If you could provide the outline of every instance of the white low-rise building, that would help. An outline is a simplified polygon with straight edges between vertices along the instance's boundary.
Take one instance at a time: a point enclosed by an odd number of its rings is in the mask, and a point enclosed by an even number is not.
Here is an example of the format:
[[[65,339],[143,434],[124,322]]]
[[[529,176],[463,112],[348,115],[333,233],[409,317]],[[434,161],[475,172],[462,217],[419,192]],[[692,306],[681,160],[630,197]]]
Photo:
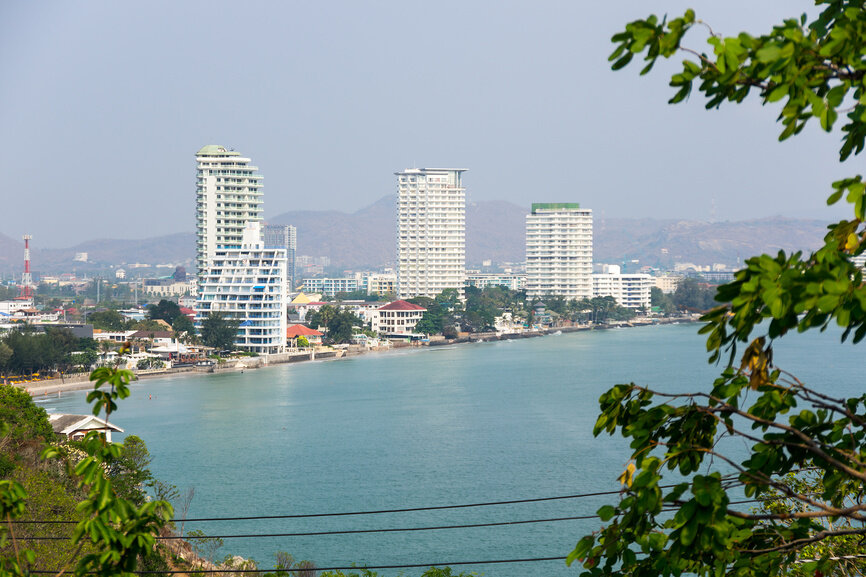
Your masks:
[[[357,291],[359,286],[357,277],[344,277],[342,278],[305,278],[302,287],[303,291],[309,293],[319,293],[329,296],[334,296],[338,293],[348,293]]]
[[[371,313],[371,328],[381,336],[406,336],[414,333],[415,326],[423,317],[427,309],[404,300],[397,300],[381,307]]]
[[[11,316],[17,312],[32,309],[34,308],[34,303],[32,298],[22,298],[18,299],[0,301],[0,313]]]
[[[644,274],[624,274],[616,272],[592,274],[593,297],[613,296],[619,306],[634,309],[643,309],[648,311],[651,307],[651,289],[654,285],[654,280],[652,276]]]
[[[516,291],[523,290],[526,286],[526,274],[502,273],[484,273],[467,271],[466,280],[466,285],[476,287],[480,289],[495,286],[501,286]]]
[[[277,354],[286,350],[287,298],[285,288],[287,280],[287,263],[286,248],[265,248],[259,221],[247,222],[240,247],[217,249],[210,261],[210,267],[201,273],[202,282],[196,307],[196,326],[200,329],[203,321],[212,312],[222,313],[227,317],[240,322],[235,343],[240,349],[261,354]]]

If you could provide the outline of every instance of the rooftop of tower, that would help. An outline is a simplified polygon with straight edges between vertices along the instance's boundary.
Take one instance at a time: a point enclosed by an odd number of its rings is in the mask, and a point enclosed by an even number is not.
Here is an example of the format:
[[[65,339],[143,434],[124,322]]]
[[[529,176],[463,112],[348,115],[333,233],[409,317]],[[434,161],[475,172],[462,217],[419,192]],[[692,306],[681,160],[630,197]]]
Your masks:
[[[393,173],[396,175],[409,174],[435,173],[448,172],[465,172],[469,170],[465,168],[407,168],[402,171]]]
[[[195,154],[198,156],[240,156],[240,153],[220,145],[215,145],[211,144],[203,147]]]

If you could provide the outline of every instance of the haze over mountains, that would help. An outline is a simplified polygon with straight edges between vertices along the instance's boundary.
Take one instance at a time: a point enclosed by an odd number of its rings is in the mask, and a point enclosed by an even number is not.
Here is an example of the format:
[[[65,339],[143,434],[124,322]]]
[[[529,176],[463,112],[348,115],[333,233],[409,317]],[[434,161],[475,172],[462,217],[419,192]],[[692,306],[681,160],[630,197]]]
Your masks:
[[[594,214],[594,261],[605,263],[619,263],[636,259],[643,265],[670,267],[676,262],[692,262],[698,264],[724,263],[733,266],[747,257],[764,252],[774,253],[780,250],[809,250],[818,247],[827,229],[824,221],[775,217],[745,221],[721,222],[607,218]],[[334,210],[287,212],[268,219],[270,223],[292,224],[298,229],[298,255],[329,256],[333,266],[348,269],[374,268],[394,265],[396,246],[396,195],[390,195],[352,214]],[[43,274],[90,270],[133,263],[184,263],[191,271],[195,242],[195,233],[187,232],[136,240],[96,239],[65,249],[39,249],[39,238],[31,241],[34,272]],[[524,259],[524,219],[528,208],[501,201],[484,201],[467,204],[467,266],[477,266],[484,260],[521,263]],[[18,277],[22,271],[23,243],[0,233],[0,275]],[[88,252],[89,263],[72,262],[77,252]]]

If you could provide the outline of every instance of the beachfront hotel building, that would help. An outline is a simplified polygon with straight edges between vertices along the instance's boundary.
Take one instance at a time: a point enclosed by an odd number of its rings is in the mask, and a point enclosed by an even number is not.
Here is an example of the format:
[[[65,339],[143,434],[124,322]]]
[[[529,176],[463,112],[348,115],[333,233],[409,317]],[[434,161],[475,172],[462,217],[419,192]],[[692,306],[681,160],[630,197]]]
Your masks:
[[[613,296],[618,305],[626,308],[651,310],[651,290],[655,283],[655,278],[647,274],[623,274],[619,265],[604,265],[604,272],[592,274],[593,292],[593,297],[600,297]]]
[[[206,270],[217,251],[240,248],[244,229],[248,222],[262,220],[262,176],[257,174],[258,168],[251,165],[251,159],[243,156],[239,152],[217,145],[206,145],[196,153],[197,170],[196,179],[196,229],[197,233],[196,260],[197,273],[200,284]]]
[[[237,247],[217,248],[209,260],[209,267],[205,269],[199,288],[196,310],[196,326],[200,329],[205,318],[213,311],[240,322],[235,342],[236,346],[243,350],[260,354],[274,354],[284,352],[286,345],[287,313],[288,300],[286,291],[287,275],[287,260],[286,249],[266,246],[259,221],[250,221],[243,230]]]
[[[592,210],[582,209],[578,203],[533,203],[530,212],[526,217],[526,291],[528,297],[562,296],[568,299],[592,298]]]
[[[462,297],[464,290],[465,266],[465,189],[462,183],[462,174],[467,169],[439,168],[412,168],[396,173],[398,184],[397,290],[400,299],[422,296],[434,297],[446,289],[457,289]]]

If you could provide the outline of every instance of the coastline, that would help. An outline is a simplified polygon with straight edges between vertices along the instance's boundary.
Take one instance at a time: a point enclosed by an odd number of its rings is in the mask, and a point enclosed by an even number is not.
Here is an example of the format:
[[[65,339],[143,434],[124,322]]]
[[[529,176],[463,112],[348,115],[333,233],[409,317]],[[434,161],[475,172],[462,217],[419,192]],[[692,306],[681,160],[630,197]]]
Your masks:
[[[299,353],[285,353],[268,357],[246,357],[226,362],[224,367],[217,365],[208,370],[201,370],[194,367],[177,367],[169,369],[135,373],[135,381],[168,376],[203,376],[230,371],[244,371],[297,362],[306,362],[320,360],[338,360],[343,358],[376,353],[384,353],[411,348],[434,347],[461,344],[532,338],[556,334],[641,327],[668,324],[691,323],[699,322],[697,318],[682,317],[684,318],[660,319],[648,322],[625,322],[616,324],[564,326],[511,333],[475,333],[452,339],[441,339],[410,344],[404,343],[387,348],[367,349],[355,344],[341,350],[314,351]],[[28,384],[18,385],[29,393],[33,397],[90,389],[92,385],[88,373],[79,373],[74,375],[55,378]]]

